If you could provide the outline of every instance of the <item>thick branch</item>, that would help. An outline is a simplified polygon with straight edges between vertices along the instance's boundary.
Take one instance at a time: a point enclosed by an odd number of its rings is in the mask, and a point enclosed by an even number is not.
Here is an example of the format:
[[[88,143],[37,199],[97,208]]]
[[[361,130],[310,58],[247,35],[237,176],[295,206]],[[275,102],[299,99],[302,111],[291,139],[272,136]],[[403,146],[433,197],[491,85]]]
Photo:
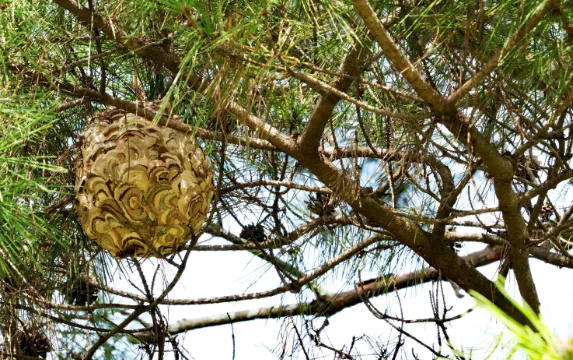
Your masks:
[[[327,93],[320,98],[303,132],[298,140],[300,147],[308,151],[316,152],[323,134],[326,125],[331,116],[336,104],[340,101],[340,97],[331,93]],[[340,73],[350,76],[340,78],[333,84],[333,88],[341,92],[345,93],[349,88],[352,83],[352,77],[356,77],[360,75],[361,61],[365,58],[364,53],[364,47],[357,45],[349,53],[346,57],[339,71]]]
[[[530,249],[530,251],[532,256],[536,258],[549,264],[555,265],[559,267],[573,268],[573,260],[565,256],[552,252],[549,250],[539,247],[534,247]]]
[[[369,30],[372,36],[383,50],[388,59],[410,84],[419,97],[423,99],[435,111],[442,112],[447,108],[445,99],[423,79],[422,75],[416,70],[414,66],[398,47],[388,32],[377,17],[374,11],[367,0],[352,0],[355,8]]]
[[[487,167],[488,172],[493,176],[494,189],[508,232],[508,238],[511,244],[510,251],[510,256],[513,264],[518,285],[522,296],[532,308],[538,311],[540,304],[528,261],[527,239],[528,239],[527,225],[521,213],[521,204],[519,198],[511,186],[515,170],[509,160],[500,155],[490,142],[462,115],[456,112],[446,116],[442,116],[441,121],[460,142],[464,143],[471,152],[479,155]]]

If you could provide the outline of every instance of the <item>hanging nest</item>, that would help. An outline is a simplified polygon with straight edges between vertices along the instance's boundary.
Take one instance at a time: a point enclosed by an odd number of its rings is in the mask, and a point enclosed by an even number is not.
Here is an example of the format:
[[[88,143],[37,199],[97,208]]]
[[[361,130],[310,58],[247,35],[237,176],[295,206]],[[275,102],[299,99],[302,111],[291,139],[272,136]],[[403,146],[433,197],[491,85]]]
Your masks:
[[[82,149],[82,162],[76,165],[77,187],[76,209],[83,229],[87,235],[117,258],[132,257],[161,257],[177,252],[190,240],[194,243],[203,229],[210,202],[214,193],[212,168],[208,159],[192,137],[173,129],[161,126],[151,126],[141,117],[115,108],[111,108],[96,117],[83,134]]]

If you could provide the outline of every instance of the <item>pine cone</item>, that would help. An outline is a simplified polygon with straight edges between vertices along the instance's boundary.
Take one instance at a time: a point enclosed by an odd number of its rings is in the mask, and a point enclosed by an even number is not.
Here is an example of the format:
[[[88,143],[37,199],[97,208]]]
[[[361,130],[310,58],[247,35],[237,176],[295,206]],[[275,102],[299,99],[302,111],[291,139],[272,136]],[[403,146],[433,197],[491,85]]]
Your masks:
[[[516,158],[517,167],[516,170],[516,176],[527,180],[531,182],[534,182],[538,172],[541,170],[541,166],[537,158],[533,156],[528,156],[522,155]]]
[[[70,304],[83,306],[97,302],[99,290],[89,284],[83,279],[79,278],[80,279],[70,280],[66,286],[65,293],[66,297],[66,301]]]
[[[82,226],[87,236],[91,238],[117,258],[129,256],[142,257],[155,256],[160,257],[176,252],[192,238],[196,240],[196,236],[202,231],[214,190],[212,169],[210,163],[192,137],[166,127],[148,125],[144,118],[111,107],[87,127],[83,135],[82,154],[82,163],[76,165],[77,185],[76,209]]]
[[[460,254],[459,253],[462,248],[463,247],[461,243],[458,243],[457,242],[449,244],[450,249],[456,254]]]
[[[540,218],[541,222],[548,222],[553,215],[554,213],[554,209],[550,202],[548,200],[542,207],[540,213]]]
[[[335,214],[335,208],[337,202],[333,201],[332,194],[326,193],[316,192],[314,199],[311,195],[306,203],[308,208],[311,212],[320,216],[330,216]]]
[[[261,243],[265,241],[266,241],[267,237],[264,230],[263,226],[259,224],[255,225],[251,224],[244,227],[240,234],[240,237],[249,241],[254,242]]]
[[[39,332],[28,329],[23,331],[19,329],[16,335],[16,343],[17,349],[14,349],[17,354],[31,357],[42,358],[47,358],[47,353],[51,351],[51,346],[47,336]]]

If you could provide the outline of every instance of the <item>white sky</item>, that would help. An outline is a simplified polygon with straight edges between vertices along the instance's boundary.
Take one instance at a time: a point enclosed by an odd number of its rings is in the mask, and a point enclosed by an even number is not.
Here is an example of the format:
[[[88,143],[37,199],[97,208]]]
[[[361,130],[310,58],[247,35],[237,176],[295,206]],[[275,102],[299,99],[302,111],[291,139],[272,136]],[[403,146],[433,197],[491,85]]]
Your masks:
[[[264,262],[245,252],[193,252],[184,275],[168,298],[191,299],[244,293],[272,289],[281,283],[273,270],[263,273]],[[573,274],[569,269],[560,269],[532,259],[532,269],[542,305],[542,313],[546,322],[561,337],[573,336],[573,288],[568,281]],[[339,349],[350,344],[353,336],[369,335],[373,338],[379,337],[382,343],[389,338],[396,340],[396,334],[384,322],[375,318],[363,305],[356,305],[329,318],[330,324],[323,334],[322,341]],[[277,359],[277,354],[272,352],[282,343],[281,335],[285,333],[284,320],[271,319],[234,323],[234,330],[236,351],[234,359]],[[453,343],[458,349],[474,347],[473,359],[484,359],[502,328],[485,310],[479,309],[452,323],[449,333]],[[231,325],[223,325],[209,328],[194,330],[179,336],[179,341],[196,360],[218,359],[232,359]],[[185,306],[162,306],[163,313],[171,323],[183,319],[192,319],[209,315],[296,302],[294,294],[238,303]],[[411,319],[432,317],[429,299],[430,283],[398,291],[406,319]],[[444,281],[443,288],[446,294],[448,306],[453,307],[448,315],[452,316],[464,312],[472,306],[473,300],[467,293],[463,299],[456,298],[450,285]],[[436,342],[436,327],[432,324],[407,325],[404,329],[430,344]],[[390,315],[399,316],[396,293],[376,297],[372,302],[383,313],[386,309]],[[347,285],[333,281],[324,287],[331,292],[349,290]],[[488,278],[493,279],[498,265],[493,264],[480,269]],[[375,355],[367,356],[368,344],[360,341],[363,359],[376,359]],[[421,359],[431,358],[430,353],[415,346]],[[516,293],[514,280],[510,276],[507,287],[512,295]],[[143,265],[150,277],[154,268],[150,261]],[[125,280],[119,279],[115,285],[127,291]],[[323,351],[324,359],[334,359],[331,352]],[[497,352],[491,359],[503,358],[502,353]],[[315,327],[321,326],[322,318],[313,323]],[[408,340],[405,349],[409,349],[414,343]],[[294,358],[304,359],[304,355],[299,352]],[[474,244],[472,248],[479,250],[483,245]],[[368,278],[368,274],[363,273],[363,279]],[[468,253],[467,247],[462,251]]]

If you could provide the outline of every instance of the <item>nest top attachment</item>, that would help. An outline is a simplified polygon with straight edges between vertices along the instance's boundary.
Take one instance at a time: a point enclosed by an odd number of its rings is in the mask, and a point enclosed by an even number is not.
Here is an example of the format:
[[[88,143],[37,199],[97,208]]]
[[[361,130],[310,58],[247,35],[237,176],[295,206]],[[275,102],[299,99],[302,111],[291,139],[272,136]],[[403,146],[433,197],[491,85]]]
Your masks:
[[[111,108],[96,117],[83,133],[82,160],[76,165],[77,189],[76,209],[83,229],[87,235],[117,258],[132,257],[161,257],[177,252],[191,240],[195,241],[203,229],[214,190],[212,168],[204,153],[192,137],[181,132],[167,127],[150,125],[144,118],[115,108]]]

